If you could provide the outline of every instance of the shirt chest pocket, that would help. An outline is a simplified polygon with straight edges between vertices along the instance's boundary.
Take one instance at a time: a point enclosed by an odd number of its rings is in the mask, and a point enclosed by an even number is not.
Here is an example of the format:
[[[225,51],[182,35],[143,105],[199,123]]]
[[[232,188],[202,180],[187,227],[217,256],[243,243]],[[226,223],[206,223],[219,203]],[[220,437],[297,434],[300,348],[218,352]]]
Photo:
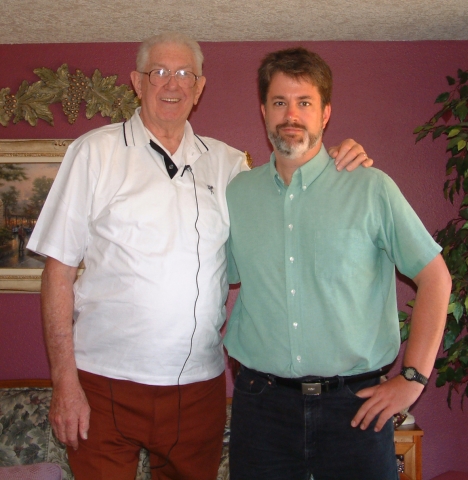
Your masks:
[[[361,279],[365,276],[371,279],[375,273],[376,262],[378,262],[378,250],[366,232],[356,229],[332,229],[330,230],[316,230],[314,237],[315,267],[315,275],[320,278],[332,280],[359,278]]]

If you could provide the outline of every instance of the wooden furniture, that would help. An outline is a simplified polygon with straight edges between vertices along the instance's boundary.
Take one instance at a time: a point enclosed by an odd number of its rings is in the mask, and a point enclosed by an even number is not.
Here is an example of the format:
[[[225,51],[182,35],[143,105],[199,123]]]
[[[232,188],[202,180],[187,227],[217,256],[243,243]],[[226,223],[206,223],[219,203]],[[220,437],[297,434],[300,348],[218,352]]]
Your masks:
[[[404,472],[400,474],[400,480],[422,480],[422,437],[424,433],[416,424],[412,425],[403,425],[397,428],[394,435],[396,455],[401,455],[404,459]]]

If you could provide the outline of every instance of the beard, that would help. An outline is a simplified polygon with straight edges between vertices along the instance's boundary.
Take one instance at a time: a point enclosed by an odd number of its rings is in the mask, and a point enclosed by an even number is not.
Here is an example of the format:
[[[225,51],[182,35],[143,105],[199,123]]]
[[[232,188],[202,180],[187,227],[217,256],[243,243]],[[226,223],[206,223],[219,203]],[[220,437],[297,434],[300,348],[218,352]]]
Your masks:
[[[296,123],[286,122],[277,126],[273,132],[267,124],[267,134],[270,141],[274,148],[283,156],[291,160],[295,160],[301,157],[314,147],[321,138],[323,133],[323,127],[315,134],[309,131],[302,125]],[[297,139],[290,137],[283,137],[280,132],[281,128],[286,127],[301,128],[304,132],[303,138]]]

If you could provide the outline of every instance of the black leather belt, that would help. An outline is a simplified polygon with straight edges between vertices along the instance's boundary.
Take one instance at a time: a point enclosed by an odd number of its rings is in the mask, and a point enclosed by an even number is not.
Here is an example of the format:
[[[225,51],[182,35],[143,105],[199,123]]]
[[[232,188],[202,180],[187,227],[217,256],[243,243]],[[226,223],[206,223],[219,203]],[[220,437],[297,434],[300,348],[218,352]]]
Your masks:
[[[246,367],[242,367],[264,378],[279,385],[302,391],[303,394],[308,395],[319,395],[324,392],[335,389],[340,385],[340,378],[342,384],[348,384],[375,378],[386,375],[390,369],[390,366],[386,366],[377,370],[360,374],[349,376],[345,376],[323,377],[313,376],[297,378],[285,378],[249,369]]]

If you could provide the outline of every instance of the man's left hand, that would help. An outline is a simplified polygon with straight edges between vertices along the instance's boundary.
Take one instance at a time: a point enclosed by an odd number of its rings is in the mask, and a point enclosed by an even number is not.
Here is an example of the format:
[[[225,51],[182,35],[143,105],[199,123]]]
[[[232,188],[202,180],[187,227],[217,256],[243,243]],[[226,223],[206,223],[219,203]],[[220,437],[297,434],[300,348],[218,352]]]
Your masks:
[[[395,414],[412,405],[421,394],[424,387],[420,383],[406,380],[400,374],[390,380],[373,387],[363,389],[356,393],[357,397],[369,399],[361,406],[350,424],[354,427],[359,427],[364,431],[376,417],[379,417],[373,431],[379,432],[388,420]]]
[[[369,158],[365,152],[363,147],[352,139],[345,139],[340,145],[331,147],[328,152],[331,157],[334,158],[337,170],[340,171],[345,168],[350,172],[362,164],[363,167],[369,167],[373,165],[373,160]]]

